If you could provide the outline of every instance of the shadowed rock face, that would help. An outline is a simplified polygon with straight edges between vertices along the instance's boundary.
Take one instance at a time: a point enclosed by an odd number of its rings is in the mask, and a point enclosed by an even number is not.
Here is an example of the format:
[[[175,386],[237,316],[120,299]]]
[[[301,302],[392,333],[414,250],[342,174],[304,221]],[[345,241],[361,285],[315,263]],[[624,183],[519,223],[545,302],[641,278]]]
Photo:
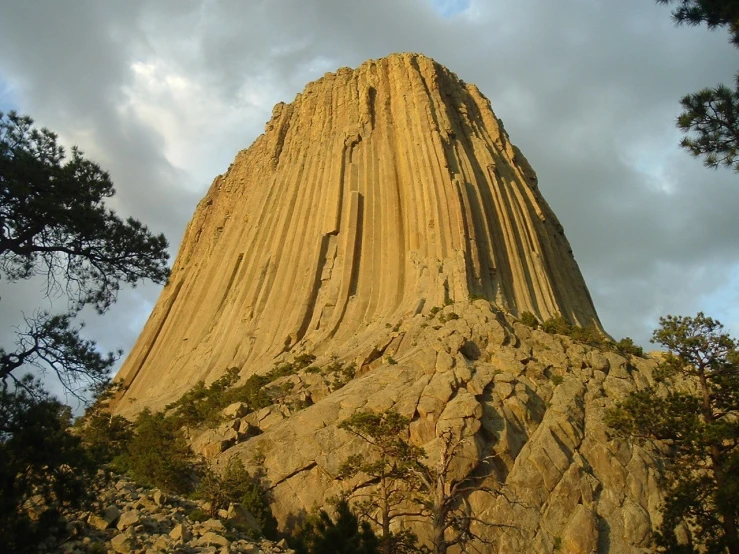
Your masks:
[[[543,320],[558,314],[579,325],[600,325],[586,287],[561,226],[537,189],[535,172],[509,138],[481,92],[429,58],[420,55],[403,54],[365,63],[355,70],[344,68],[308,85],[292,104],[277,104],[264,132],[249,149],[240,152],[226,174],[216,178],[188,226],[170,280],[119,376],[126,389],[115,410],[130,414],[147,406],[159,408],[193,386],[198,380],[213,381],[229,367],[240,367],[244,376],[264,371],[280,358],[302,352],[335,356],[367,365],[389,344],[392,330],[435,306],[481,297],[515,315],[528,310]]]

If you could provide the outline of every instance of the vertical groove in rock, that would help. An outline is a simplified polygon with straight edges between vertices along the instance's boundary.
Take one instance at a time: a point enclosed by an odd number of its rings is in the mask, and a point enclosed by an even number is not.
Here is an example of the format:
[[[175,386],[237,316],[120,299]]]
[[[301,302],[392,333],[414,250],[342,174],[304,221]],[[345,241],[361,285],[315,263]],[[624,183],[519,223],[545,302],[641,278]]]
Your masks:
[[[516,315],[528,310],[544,320],[560,313],[575,324],[600,326],[587,289],[557,219],[539,193],[534,172],[509,138],[481,92],[429,58],[414,54],[399,54],[365,63],[355,70],[343,68],[307,85],[291,104],[277,104],[264,132],[248,150],[240,152],[226,174],[217,177],[189,224],[171,279],[120,375],[128,389],[116,406],[122,412],[161,406],[203,379],[214,379],[232,365],[241,368],[244,376],[266,370],[284,352],[310,352],[354,359],[387,339],[389,328],[449,301],[467,302],[470,295],[481,296]]]

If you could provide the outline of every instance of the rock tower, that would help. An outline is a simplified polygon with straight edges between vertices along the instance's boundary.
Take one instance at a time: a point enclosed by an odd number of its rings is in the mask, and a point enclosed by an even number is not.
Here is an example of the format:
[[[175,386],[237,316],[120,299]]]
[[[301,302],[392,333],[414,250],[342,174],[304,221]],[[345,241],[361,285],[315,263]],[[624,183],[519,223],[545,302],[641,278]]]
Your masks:
[[[171,277],[118,378],[127,389],[117,409],[126,412],[169,402],[200,380],[212,381],[230,367],[239,367],[245,376],[268,369],[281,355],[307,352],[370,363],[395,328],[435,307],[481,297],[515,316],[527,310],[542,320],[560,314],[574,324],[600,326],[593,304],[559,222],[538,191],[536,175],[520,151],[514,146],[482,93],[431,59],[417,54],[400,54],[362,64],[357,70],[343,68],[308,85],[291,104],[277,104],[264,132],[249,149],[240,152],[226,173],[216,178],[188,226]]]
[[[430,465],[438,468],[455,440],[443,485],[462,484],[454,505],[472,517],[471,530],[484,540],[476,551],[496,553],[643,554],[650,551],[651,531],[660,520],[659,459],[657,452],[613,436],[603,422],[605,412],[628,393],[654,383],[655,360],[596,348],[525,325],[518,320],[525,310],[544,320],[559,314],[576,325],[601,327],[561,226],[540,195],[533,170],[508,137],[482,93],[427,57],[402,53],[334,73],[308,85],[291,105],[278,104],[265,132],[212,185],[187,230],[169,282],[118,378],[124,389],[113,410],[129,416],[146,407],[159,409],[202,380],[210,382],[235,366],[244,380],[254,375],[280,375],[259,390],[270,400],[265,408],[232,404],[222,414],[229,419],[216,429],[189,429],[191,446],[218,468],[235,456],[264,478],[280,527],[289,530],[302,515],[354,486],[337,478],[342,462],[354,455],[371,456],[368,445],[338,425],[359,411],[395,411],[409,419],[407,440],[425,450]],[[416,518],[395,523],[412,528],[427,545],[432,539],[429,521]],[[305,359],[304,353],[318,357],[311,368],[292,363],[289,373],[269,372],[274,365]]]

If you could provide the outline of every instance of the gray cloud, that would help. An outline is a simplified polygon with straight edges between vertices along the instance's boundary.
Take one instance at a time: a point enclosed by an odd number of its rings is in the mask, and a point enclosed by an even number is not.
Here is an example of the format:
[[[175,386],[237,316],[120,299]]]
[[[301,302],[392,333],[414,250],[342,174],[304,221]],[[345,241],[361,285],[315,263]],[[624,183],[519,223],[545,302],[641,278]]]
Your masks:
[[[119,192],[113,204],[121,213],[142,219],[158,232],[165,232],[176,250],[185,225],[213,176],[225,170],[237,150],[247,147],[261,131],[274,102],[291,100],[307,83],[326,72],[398,51],[418,51],[430,55],[484,91],[515,142],[538,172],[542,192],[562,221],[607,329],[615,336],[631,335],[644,344],[660,313],[692,313],[725,294],[727,302],[736,297],[739,224],[734,211],[739,202],[738,177],[726,171],[711,172],[676,147],[680,135],[674,127],[681,95],[733,79],[737,57],[724,32],[672,26],[668,9],[645,0],[472,2],[467,11],[445,18],[436,13],[431,0],[361,2],[342,0],[181,1],[106,3],[79,0],[62,3],[49,1],[5,3],[0,9],[0,80],[11,83],[18,99],[18,109],[73,140],[111,172]],[[117,307],[94,325],[94,336],[105,348],[130,347],[158,291],[154,286],[123,294]],[[3,282],[3,330],[21,307],[38,305],[38,294],[25,287],[11,307]],[[139,67],[155,72],[149,89]],[[731,319],[739,326],[739,311],[727,311]],[[168,82],[161,74],[178,78]]]

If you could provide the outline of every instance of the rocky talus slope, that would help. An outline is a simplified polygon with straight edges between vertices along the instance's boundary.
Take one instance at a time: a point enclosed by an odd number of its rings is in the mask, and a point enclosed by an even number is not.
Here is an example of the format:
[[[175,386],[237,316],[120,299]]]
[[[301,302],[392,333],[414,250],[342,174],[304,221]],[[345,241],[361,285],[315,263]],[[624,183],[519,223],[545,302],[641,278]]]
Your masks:
[[[391,328],[448,300],[466,300],[471,293],[515,313],[529,311],[543,320],[561,313],[574,324],[599,326],[597,315],[560,223],[538,191],[536,175],[521,152],[514,146],[480,90],[423,55],[399,54],[326,75],[306,88],[291,104],[277,104],[264,132],[249,149],[240,152],[227,172],[216,178],[187,228],[170,280],[118,377],[127,389],[115,410],[129,415],[147,406],[160,409],[202,379],[210,382],[235,365],[245,376],[266,371],[280,354],[305,351],[348,359],[369,355]]]
[[[293,554],[292,550],[286,547],[283,542],[275,543],[265,540],[255,540],[249,530],[258,527],[252,516],[234,504],[218,518],[200,517],[198,521],[187,516],[197,510],[204,517],[203,504],[162,492],[157,489],[145,489],[122,477],[112,480],[100,478],[95,495],[95,505],[90,509],[71,514],[67,519],[68,539],[59,546],[54,538],[39,546],[39,552],[66,554],[128,553],[149,554]]]
[[[649,551],[651,529],[659,522],[659,453],[612,436],[603,422],[604,413],[628,392],[652,383],[657,361],[587,346],[566,337],[531,329],[482,300],[445,306],[429,318],[419,315],[394,332],[389,345],[372,365],[347,383],[332,372],[304,371],[273,383],[287,392],[280,403],[238,419],[238,406],[232,407],[233,420],[194,438],[195,449],[219,466],[238,455],[252,471],[263,471],[274,501],[272,508],[283,526],[289,528],[297,517],[349,489],[353,484],[336,479],[340,464],[354,453],[371,455],[366,444],[336,425],[359,410],[381,412],[390,409],[410,418],[409,440],[427,451],[429,465],[435,462],[445,430],[467,439],[450,472],[452,481],[467,480],[478,488],[499,490],[500,495],[476,491],[464,496],[476,517],[489,525],[477,525],[476,532],[496,545],[482,547],[489,552],[637,554]],[[422,538],[428,536],[428,522],[409,524]],[[318,360],[315,365],[331,367],[331,359]]]

